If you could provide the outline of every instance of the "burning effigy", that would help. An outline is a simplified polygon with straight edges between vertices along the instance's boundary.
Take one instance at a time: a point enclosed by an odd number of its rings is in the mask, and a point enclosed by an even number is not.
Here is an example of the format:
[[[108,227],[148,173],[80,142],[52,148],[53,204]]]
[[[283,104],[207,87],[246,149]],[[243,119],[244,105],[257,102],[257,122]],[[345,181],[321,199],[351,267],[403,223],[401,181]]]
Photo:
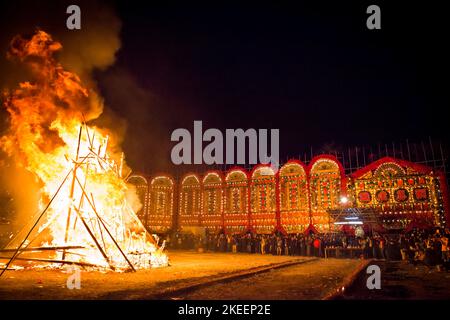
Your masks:
[[[129,200],[130,187],[125,182],[123,153],[114,145],[113,152],[109,151],[110,140],[107,130],[88,124],[102,113],[102,107],[95,90],[86,87],[75,73],[65,70],[55,57],[62,45],[45,32],[38,30],[29,37],[17,36],[12,40],[8,53],[9,58],[27,67],[32,79],[19,84],[18,88],[4,93],[4,105],[9,115],[9,128],[0,141],[0,147],[15,163],[33,174],[40,184],[39,210],[35,213],[30,212],[28,222],[0,252],[0,265],[3,273],[6,269],[37,267],[55,268],[71,264],[94,269],[109,269],[117,271],[130,271],[168,265],[168,258],[164,252],[164,244],[160,244],[146,229],[137,216]]]

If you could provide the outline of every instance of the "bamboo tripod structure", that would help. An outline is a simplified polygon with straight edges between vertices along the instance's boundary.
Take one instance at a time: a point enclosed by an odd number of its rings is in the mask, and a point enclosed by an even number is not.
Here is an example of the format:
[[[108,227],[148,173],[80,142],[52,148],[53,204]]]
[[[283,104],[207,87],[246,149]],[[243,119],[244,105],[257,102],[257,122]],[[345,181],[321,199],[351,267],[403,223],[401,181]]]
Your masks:
[[[66,257],[72,253],[68,250],[85,248],[80,246],[67,245],[71,232],[74,231],[79,220],[82,226],[89,235],[93,243],[111,270],[116,270],[116,267],[108,255],[106,241],[109,238],[126,263],[127,267],[126,271],[136,271],[135,267],[126,254],[97,209],[95,205],[95,199],[92,193],[89,193],[86,186],[88,174],[89,166],[94,163],[105,171],[113,171],[120,179],[122,176],[123,156],[119,167],[114,162],[110,162],[106,153],[107,139],[104,145],[100,144],[97,150],[94,150],[94,144],[95,134],[91,136],[85,121],[80,127],[76,154],[73,160],[73,166],[64,178],[53,196],[26,233],[21,241],[19,246],[12,248],[7,248],[10,244],[16,241],[21,232],[19,232],[16,236],[0,253],[13,253],[11,257],[6,257],[0,256],[0,259],[9,259],[5,266],[1,271],[0,278],[6,270],[11,270],[10,266],[16,260],[47,262],[61,264],[73,264],[83,266],[102,266],[94,264],[78,261],[72,261]],[[32,242],[52,223],[57,215],[53,215],[53,217],[46,222],[45,227],[39,229],[32,239],[30,238],[60,192],[63,186],[69,182],[70,177],[70,183],[69,196],[72,201],[76,187],[81,193],[77,204],[74,203],[67,208],[67,219],[65,229],[64,246],[42,247],[29,247]],[[58,252],[62,251],[62,259],[43,259],[31,257],[21,257],[20,255],[27,252],[42,252],[45,251],[53,251]],[[80,148],[83,130],[84,130],[87,138],[89,153],[85,156],[79,156]],[[145,240],[148,235],[145,228],[129,206],[124,207],[133,219],[144,232]],[[85,205],[92,214],[87,221],[81,209]],[[84,168],[85,172],[85,180],[81,182],[76,172]],[[96,227],[97,235],[92,228]],[[150,238],[156,246],[153,238]],[[103,157],[101,154],[103,148]]]

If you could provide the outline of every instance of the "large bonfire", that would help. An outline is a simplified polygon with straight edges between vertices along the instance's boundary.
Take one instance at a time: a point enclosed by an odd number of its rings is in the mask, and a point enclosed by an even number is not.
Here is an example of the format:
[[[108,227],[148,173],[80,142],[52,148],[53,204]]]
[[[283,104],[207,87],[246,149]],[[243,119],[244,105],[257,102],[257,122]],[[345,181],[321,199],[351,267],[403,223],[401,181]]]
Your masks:
[[[32,81],[20,83],[18,88],[4,93],[4,105],[10,116],[8,132],[1,138],[0,146],[16,163],[36,176],[41,186],[39,209],[37,213],[30,212],[29,222],[1,252],[2,269],[23,266],[38,266],[54,267],[73,264],[94,268],[109,268],[115,270],[131,270],[168,265],[168,260],[162,249],[139,221],[128,200],[129,189],[123,176],[123,157],[108,152],[108,132],[87,124],[101,115],[102,108],[95,91],[84,86],[77,75],[64,69],[54,56],[63,47],[43,31],[38,31],[29,37],[16,36],[12,42],[7,56],[27,66],[32,76]]]

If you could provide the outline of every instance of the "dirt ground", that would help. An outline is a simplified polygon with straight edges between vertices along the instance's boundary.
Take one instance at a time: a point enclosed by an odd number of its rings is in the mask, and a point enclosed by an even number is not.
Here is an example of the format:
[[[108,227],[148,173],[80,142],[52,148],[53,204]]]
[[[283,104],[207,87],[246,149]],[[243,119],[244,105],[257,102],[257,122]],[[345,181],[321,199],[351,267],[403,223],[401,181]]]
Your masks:
[[[211,253],[201,253],[186,251],[169,252],[171,266],[163,268],[127,273],[81,271],[81,289],[68,289],[66,284],[69,274],[61,270],[34,270],[7,271],[0,279],[0,300],[17,299],[150,299],[158,298],[177,299],[263,299],[285,299],[289,300],[306,299],[320,299],[337,288],[348,275],[352,274],[360,264],[362,260],[336,259],[324,259],[314,260],[310,258],[251,254]],[[344,299],[450,299],[450,272],[399,262],[375,261],[381,267],[381,290],[368,290],[365,283],[367,276],[363,271],[353,285],[345,291]],[[242,278],[205,286],[183,293],[167,294],[167,290],[199,283],[254,268],[287,262],[297,261],[302,263]]]
[[[375,264],[379,265],[381,270],[381,289],[368,290],[366,284],[366,275],[362,274],[351,288],[345,292],[344,299],[384,300],[392,300],[399,299],[403,300],[416,299],[433,299],[446,300],[450,299],[450,272],[446,271],[440,271],[435,267],[430,268],[423,265],[419,265],[415,266],[406,262],[397,261],[387,262],[378,260]]]
[[[81,289],[68,289],[66,284],[69,275],[60,270],[33,270],[7,271],[0,279],[0,299],[137,299],[164,291],[171,287],[193,283],[216,276],[251,268],[294,260],[304,260],[309,258],[250,254],[210,253],[201,253],[185,251],[168,252],[171,266],[132,273],[125,273],[81,271]]]
[[[335,290],[342,282],[344,278],[355,270],[362,260],[338,259],[321,259],[301,264],[274,270],[239,280],[214,285],[201,289],[195,291],[188,294],[172,298],[194,300],[198,299],[231,300],[300,300],[321,299],[330,292]]]

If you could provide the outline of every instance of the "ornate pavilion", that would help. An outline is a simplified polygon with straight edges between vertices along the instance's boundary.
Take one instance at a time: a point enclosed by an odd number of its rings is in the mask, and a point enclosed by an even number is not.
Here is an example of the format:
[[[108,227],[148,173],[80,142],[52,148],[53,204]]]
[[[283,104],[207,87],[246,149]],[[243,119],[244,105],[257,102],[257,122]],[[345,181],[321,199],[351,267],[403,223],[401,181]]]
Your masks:
[[[341,164],[333,155],[321,155],[313,158],[308,165],[296,160],[287,161],[276,173],[268,165],[257,165],[250,172],[238,167],[225,172],[209,171],[201,175],[195,173],[187,174],[178,183],[168,175],[160,175],[150,178],[138,175],[131,176],[128,181],[136,186],[139,197],[143,205],[138,215],[150,231],[160,233],[176,229],[184,229],[202,227],[214,232],[242,233],[248,231],[259,233],[270,233],[278,230],[285,233],[299,233],[312,228],[319,232],[335,231],[343,227],[335,224],[332,212],[350,206],[376,215],[385,230],[392,229],[401,230],[414,226],[429,227],[438,226],[443,227],[448,225],[449,206],[447,185],[445,175],[429,167],[402,160],[386,157],[372,163],[348,175],[344,175],[344,170]]]

